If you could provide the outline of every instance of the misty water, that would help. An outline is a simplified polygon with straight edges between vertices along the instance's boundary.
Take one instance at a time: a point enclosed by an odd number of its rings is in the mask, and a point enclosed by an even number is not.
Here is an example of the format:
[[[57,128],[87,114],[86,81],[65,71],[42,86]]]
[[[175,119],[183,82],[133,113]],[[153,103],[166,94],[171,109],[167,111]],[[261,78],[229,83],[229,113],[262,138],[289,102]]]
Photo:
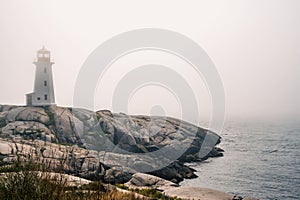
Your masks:
[[[300,199],[300,153],[299,149],[300,145],[300,122],[290,121],[288,122],[226,122],[223,133],[221,133],[222,141],[219,146],[225,150],[224,157],[209,159],[201,163],[191,164],[192,167],[197,170],[197,174],[200,178],[183,181],[180,185],[187,186],[198,186],[216,189],[243,196],[248,196],[263,199]]]

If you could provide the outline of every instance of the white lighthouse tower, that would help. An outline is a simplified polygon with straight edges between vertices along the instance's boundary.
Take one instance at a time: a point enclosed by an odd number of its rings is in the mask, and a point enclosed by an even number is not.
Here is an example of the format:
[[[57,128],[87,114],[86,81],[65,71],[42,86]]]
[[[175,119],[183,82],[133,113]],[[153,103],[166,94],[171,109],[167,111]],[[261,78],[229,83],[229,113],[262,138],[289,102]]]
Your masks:
[[[48,50],[43,46],[43,48],[37,51],[37,58],[35,62],[33,63],[36,65],[36,69],[34,87],[34,92],[29,94],[26,94],[26,100],[27,106],[46,106],[55,105],[54,87],[53,83],[52,70],[52,66],[55,62],[51,62],[50,55],[50,51]]]

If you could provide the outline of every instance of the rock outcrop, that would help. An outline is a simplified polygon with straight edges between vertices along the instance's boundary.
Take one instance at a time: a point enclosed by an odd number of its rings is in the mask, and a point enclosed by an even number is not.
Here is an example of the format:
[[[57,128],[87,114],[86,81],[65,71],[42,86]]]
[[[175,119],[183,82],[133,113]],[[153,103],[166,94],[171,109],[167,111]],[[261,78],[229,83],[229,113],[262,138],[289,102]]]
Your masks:
[[[34,161],[43,164],[49,168],[92,180],[100,178],[107,182],[114,183],[124,183],[131,179],[132,174],[142,171],[177,183],[186,178],[192,178],[196,177],[193,170],[185,165],[184,162],[200,161],[209,157],[223,156],[221,150],[214,146],[220,142],[220,138],[217,134],[180,120],[172,118],[141,116],[131,116],[120,113],[112,113],[107,110],[95,112],[83,109],[74,109],[59,107],[32,107],[0,105],[0,165],[9,164],[18,160]],[[199,157],[199,151],[204,149],[208,152],[205,156]]]
[[[130,189],[143,188],[152,189],[156,189],[162,191],[175,187],[179,187],[179,185],[170,181],[168,181],[159,177],[147,174],[139,173],[137,173],[133,175],[129,182],[125,183],[125,186],[129,187]]]
[[[138,173],[133,175],[131,179],[127,183],[123,184],[130,189],[155,189],[162,192],[169,197],[174,197],[182,199],[187,199],[194,200],[192,199],[219,200],[258,200],[258,199],[246,197],[239,196],[212,189],[197,187],[181,187],[177,184],[149,174]]]

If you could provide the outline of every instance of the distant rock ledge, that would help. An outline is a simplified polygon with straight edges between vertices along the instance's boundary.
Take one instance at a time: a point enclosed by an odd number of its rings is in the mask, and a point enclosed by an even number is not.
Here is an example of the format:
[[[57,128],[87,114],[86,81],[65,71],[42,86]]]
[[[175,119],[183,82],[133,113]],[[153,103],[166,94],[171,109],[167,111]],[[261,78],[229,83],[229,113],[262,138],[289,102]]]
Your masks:
[[[132,165],[152,166],[155,162],[150,158],[145,158],[138,155],[156,151],[166,146],[177,147],[172,145],[188,145],[180,157],[161,169],[154,170],[148,173],[179,184],[184,178],[195,178],[194,170],[183,164],[186,162],[200,161],[212,157],[222,156],[222,150],[215,147],[220,141],[220,136],[212,132],[189,123],[176,119],[167,117],[131,116],[120,113],[112,113],[107,110],[103,110],[95,112],[83,109],[75,109],[60,107],[35,107],[4,105],[0,105],[0,166],[8,165],[18,160],[36,162],[45,166],[50,170],[62,172],[91,180],[97,180],[101,179],[105,182],[112,183],[123,183],[128,182],[137,171],[124,170],[119,162],[125,158],[132,161]],[[208,137],[213,142],[211,146],[203,146],[209,150],[207,156],[199,157],[199,152],[205,137]],[[115,148],[103,143],[105,140],[110,141],[109,145],[116,146],[122,151],[115,151]]]

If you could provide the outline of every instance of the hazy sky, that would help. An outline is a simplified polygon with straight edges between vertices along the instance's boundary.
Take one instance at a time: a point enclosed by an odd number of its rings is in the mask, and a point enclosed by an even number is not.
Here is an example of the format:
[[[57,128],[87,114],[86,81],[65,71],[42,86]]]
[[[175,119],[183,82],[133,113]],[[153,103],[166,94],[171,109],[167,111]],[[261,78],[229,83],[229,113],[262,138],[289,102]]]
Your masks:
[[[0,104],[25,104],[25,93],[32,92],[35,67],[32,63],[36,52],[43,44],[51,51],[55,64],[53,68],[57,104],[71,106],[75,81],[81,67],[88,55],[100,44],[115,35],[138,28],[159,28],[172,30],[183,34],[195,41],[205,50],[213,61],[223,81],[226,97],[226,111],[228,119],[236,117],[251,118],[259,118],[279,116],[290,117],[300,117],[300,0],[256,0],[216,1],[212,0],[202,1],[198,0],[192,1],[157,0],[145,1],[138,0],[134,1],[83,1],[53,0],[49,1],[35,0],[18,1],[12,0],[1,0],[0,8]],[[131,112],[147,112],[149,105],[137,96]],[[159,89],[149,88],[139,95],[144,96],[148,94],[159,93]],[[96,108],[111,108],[105,102]],[[96,94],[96,99],[100,98],[107,94]],[[207,113],[210,105],[207,105]]]

